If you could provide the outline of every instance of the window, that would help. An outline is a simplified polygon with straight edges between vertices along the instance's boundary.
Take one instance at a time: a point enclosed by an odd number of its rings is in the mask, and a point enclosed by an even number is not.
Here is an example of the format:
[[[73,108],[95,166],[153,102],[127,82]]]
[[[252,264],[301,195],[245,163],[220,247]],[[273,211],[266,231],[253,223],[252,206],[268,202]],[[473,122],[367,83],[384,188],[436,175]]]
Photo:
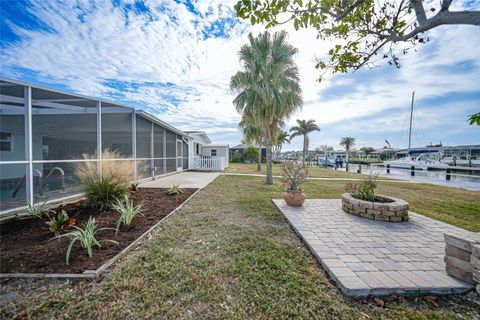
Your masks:
[[[217,150],[215,149],[211,149],[211,156],[217,156]]]
[[[195,142],[196,148],[196,154],[199,155],[200,153],[200,144],[196,143]]]
[[[0,151],[12,151],[12,134],[8,132],[0,132]]]

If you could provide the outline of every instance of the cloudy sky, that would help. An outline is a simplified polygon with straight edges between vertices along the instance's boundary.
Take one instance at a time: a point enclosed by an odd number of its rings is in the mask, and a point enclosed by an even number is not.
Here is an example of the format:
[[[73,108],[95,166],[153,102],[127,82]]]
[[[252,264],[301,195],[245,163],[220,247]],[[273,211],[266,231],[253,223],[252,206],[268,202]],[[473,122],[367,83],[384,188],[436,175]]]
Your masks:
[[[230,77],[240,68],[237,53],[249,32],[257,33],[262,30],[236,18],[233,7],[234,1],[224,0],[197,1],[147,0],[143,1],[123,0],[102,1],[72,0],[57,1],[39,0],[26,1],[0,0],[1,17],[1,75],[7,77],[83,94],[111,99],[144,109],[183,130],[205,130],[215,142],[235,145],[242,139],[237,129],[239,118],[232,105],[233,96],[228,87]],[[300,70],[304,100],[304,109],[288,121],[286,130],[298,119],[316,119],[322,131],[311,135],[311,149],[325,143],[339,149],[338,142],[342,136],[356,137],[358,147],[367,146],[382,147],[386,138],[395,147],[406,147],[408,140],[408,123],[411,93],[416,91],[413,138],[414,146],[441,142],[447,145],[480,143],[480,128],[467,125],[467,118],[480,110],[480,27],[452,26],[438,28],[429,32],[430,42],[401,59],[402,69],[380,64],[378,68],[340,75],[328,75],[320,85],[316,80],[319,74],[314,68],[316,58],[324,56],[331,44],[317,40],[312,30],[292,31],[288,25],[289,41],[300,50],[296,60]],[[455,6],[480,9],[480,0],[455,0]],[[298,138],[284,149],[299,149],[302,141]]]

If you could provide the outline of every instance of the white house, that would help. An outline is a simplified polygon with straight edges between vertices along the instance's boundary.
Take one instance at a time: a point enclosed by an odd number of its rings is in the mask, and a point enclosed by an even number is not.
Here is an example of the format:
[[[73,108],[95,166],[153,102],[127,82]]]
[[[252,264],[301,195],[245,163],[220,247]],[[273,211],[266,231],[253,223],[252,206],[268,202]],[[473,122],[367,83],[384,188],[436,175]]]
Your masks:
[[[203,131],[185,131],[189,138],[188,148],[189,152],[189,170],[214,171],[221,171],[228,167],[229,159],[229,145],[225,144],[213,144],[207,134]]]
[[[46,88],[15,80],[0,77],[0,215],[26,206],[27,203],[41,203],[77,196],[82,193],[83,187],[81,181],[75,172],[77,165],[87,162],[101,163],[104,150],[117,151],[121,158],[112,161],[123,161],[130,164],[136,181],[141,181],[191,169],[196,170],[221,171],[228,165],[228,145],[213,145],[205,133],[197,131],[186,133],[148,113],[116,102]]]

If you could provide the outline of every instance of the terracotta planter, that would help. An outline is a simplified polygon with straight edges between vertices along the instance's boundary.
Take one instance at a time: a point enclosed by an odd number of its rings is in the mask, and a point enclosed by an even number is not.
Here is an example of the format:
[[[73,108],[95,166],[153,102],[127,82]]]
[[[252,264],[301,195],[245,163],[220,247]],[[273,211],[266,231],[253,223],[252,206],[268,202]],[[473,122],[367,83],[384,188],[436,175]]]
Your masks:
[[[303,191],[303,189],[299,189],[298,191],[288,190],[284,193],[283,198],[287,204],[287,205],[296,207],[300,206],[304,203],[305,199],[305,195]]]

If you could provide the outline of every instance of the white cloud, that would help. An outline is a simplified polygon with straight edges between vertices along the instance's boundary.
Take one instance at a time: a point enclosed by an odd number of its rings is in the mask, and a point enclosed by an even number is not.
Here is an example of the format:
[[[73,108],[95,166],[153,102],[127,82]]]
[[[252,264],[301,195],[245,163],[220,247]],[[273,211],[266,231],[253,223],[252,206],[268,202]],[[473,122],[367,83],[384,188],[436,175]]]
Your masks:
[[[229,79],[240,67],[237,56],[240,46],[246,42],[246,34],[251,31],[258,32],[263,29],[259,26],[253,27],[242,21],[234,21],[233,1],[194,1],[194,13],[184,4],[171,1],[147,1],[146,6],[151,10],[148,15],[125,11],[109,2],[63,2],[34,0],[30,11],[53,31],[27,30],[15,25],[14,30],[23,40],[3,49],[2,65],[10,67],[20,67],[37,71],[41,81],[61,83],[80,93],[96,96],[123,93],[126,100],[143,103],[163,119],[184,129],[205,129],[216,141],[233,144],[241,140],[236,127],[239,117],[232,105],[233,96],[228,87]],[[381,119],[369,119],[377,126],[358,124],[351,126],[351,135],[361,135],[364,130],[372,132],[388,132],[397,119],[389,115],[389,110],[402,107],[408,108],[411,91],[415,89],[419,100],[459,93],[480,92],[478,84],[480,45],[477,27],[443,27],[429,32],[432,42],[420,47],[402,59],[403,69],[393,71],[388,66],[372,72],[364,71],[346,76],[330,76],[320,84],[316,81],[319,75],[314,66],[316,57],[324,56],[331,43],[316,40],[314,30],[302,30],[295,32],[291,26],[286,26],[292,44],[300,49],[297,59],[300,71],[305,104],[302,111],[290,119],[289,125],[297,118],[313,118],[323,127],[342,125],[369,115],[381,116]],[[340,132],[325,130],[311,137],[311,145],[338,140]],[[139,85],[126,90],[116,90],[106,83],[108,79]],[[457,72],[452,68],[461,61],[470,61],[470,71]],[[224,34],[222,37],[205,37],[209,34]],[[443,118],[439,113],[436,124],[440,125]],[[300,147],[300,141],[295,141],[291,147]],[[327,99],[326,92],[330,92],[334,98]],[[5,68],[13,75],[15,69]]]

